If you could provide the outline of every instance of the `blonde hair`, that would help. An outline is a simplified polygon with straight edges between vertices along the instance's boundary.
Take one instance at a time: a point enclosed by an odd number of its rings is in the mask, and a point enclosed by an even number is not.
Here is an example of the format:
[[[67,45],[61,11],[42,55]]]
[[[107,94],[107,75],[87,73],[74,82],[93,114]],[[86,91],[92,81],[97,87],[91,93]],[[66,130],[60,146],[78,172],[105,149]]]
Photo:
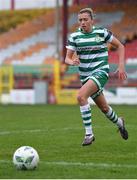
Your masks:
[[[79,12],[79,14],[86,13],[88,13],[90,15],[91,19],[94,19],[94,13],[92,9],[90,8],[83,8],[85,9],[81,9]]]

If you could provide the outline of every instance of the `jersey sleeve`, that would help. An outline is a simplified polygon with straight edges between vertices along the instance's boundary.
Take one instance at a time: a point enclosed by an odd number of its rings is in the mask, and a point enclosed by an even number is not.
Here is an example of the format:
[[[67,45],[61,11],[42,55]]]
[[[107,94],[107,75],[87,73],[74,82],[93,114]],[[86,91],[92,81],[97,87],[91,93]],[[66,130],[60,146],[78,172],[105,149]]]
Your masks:
[[[111,42],[113,38],[113,36],[112,32],[106,29],[104,29],[104,32],[105,42]]]
[[[76,51],[76,44],[73,37],[72,36],[71,34],[68,39],[67,45],[66,48],[71,50]]]

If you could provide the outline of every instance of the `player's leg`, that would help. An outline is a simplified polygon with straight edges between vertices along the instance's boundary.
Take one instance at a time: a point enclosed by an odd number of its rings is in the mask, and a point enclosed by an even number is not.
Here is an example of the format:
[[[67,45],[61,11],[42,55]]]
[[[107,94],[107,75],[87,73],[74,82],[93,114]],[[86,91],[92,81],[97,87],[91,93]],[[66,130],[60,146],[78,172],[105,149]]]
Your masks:
[[[94,101],[100,109],[105,115],[108,119],[117,125],[120,131],[121,135],[125,140],[128,139],[128,133],[126,129],[125,130],[124,122],[123,118],[119,117],[118,116],[114,110],[113,111],[112,107],[109,106],[102,92],[99,96],[94,99]]]
[[[78,93],[77,99],[80,106],[80,109],[81,115],[85,129],[85,138],[82,144],[84,147],[84,145],[88,145],[92,143],[93,140],[94,142],[94,137],[92,127],[92,122],[91,109],[89,104],[87,100],[90,95],[96,93],[94,92],[98,91],[98,87],[97,86],[93,80],[88,80],[80,89]]]

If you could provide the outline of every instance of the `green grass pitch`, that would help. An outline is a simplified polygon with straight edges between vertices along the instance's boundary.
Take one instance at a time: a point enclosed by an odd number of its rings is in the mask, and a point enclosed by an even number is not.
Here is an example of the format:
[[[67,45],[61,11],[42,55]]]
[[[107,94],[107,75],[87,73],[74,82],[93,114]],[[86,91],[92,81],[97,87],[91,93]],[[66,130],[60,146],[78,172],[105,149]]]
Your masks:
[[[105,117],[96,106],[92,106],[92,113],[94,133],[96,139],[93,145],[85,147],[81,146],[84,135],[84,130],[78,107],[77,105],[70,106],[64,105],[37,105],[33,106],[25,105],[6,105],[4,106],[0,106],[0,179],[36,179],[84,179],[109,178],[114,179],[119,178],[124,179],[129,178],[127,179],[137,178],[137,106],[119,105],[112,106],[117,113],[121,116],[124,116],[126,120],[126,126],[129,132],[129,139],[126,141],[122,139],[117,131],[117,127],[105,118]],[[14,168],[12,161],[12,157],[15,150],[19,147],[24,145],[28,145],[33,147],[38,151],[40,158],[40,162],[38,168],[33,171],[19,171]]]

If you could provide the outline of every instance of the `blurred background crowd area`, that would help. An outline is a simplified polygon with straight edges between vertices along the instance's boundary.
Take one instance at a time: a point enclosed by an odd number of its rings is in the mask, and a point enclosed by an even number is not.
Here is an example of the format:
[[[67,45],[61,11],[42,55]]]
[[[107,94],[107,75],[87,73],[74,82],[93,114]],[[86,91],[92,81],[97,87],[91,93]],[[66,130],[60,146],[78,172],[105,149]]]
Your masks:
[[[137,0],[67,0],[54,0],[52,1],[42,0],[42,4],[38,4],[39,0],[33,0],[37,2],[37,7],[27,7],[27,3],[25,8],[17,8],[17,0],[8,0],[9,6],[6,10],[0,7],[0,95],[10,94],[12,90],[28,90],[33,89],[37,86],[38,82],[46,82],[47,99],[47,103],[56,103],[60,92],[64,92],[70,90],[77,90],[81,85],[79,79],[78,71],[77,67],[70,67],[64,64],[64,59],[66,51],[65,46],[67,42],[67,36],[78,28],[77,18],[77,14],[80,9],[85,7],[89,7],[93,8],[95,15],[95,26],[108,28],[124,45],[126,50],[125,59],[126,67],[128,75],[128,79],[123,82],[119,82],[113,74],[118,63],[118,57],[114,47],[109,47],[110,78],[109,82],[105,89],[115,93],[115,88],[120,87],[137,87]],[[66,96],[70,96],[69,92]],[[7,1],[3,1],[3,3]],[[23,0],[19,2],[23,2]]]

